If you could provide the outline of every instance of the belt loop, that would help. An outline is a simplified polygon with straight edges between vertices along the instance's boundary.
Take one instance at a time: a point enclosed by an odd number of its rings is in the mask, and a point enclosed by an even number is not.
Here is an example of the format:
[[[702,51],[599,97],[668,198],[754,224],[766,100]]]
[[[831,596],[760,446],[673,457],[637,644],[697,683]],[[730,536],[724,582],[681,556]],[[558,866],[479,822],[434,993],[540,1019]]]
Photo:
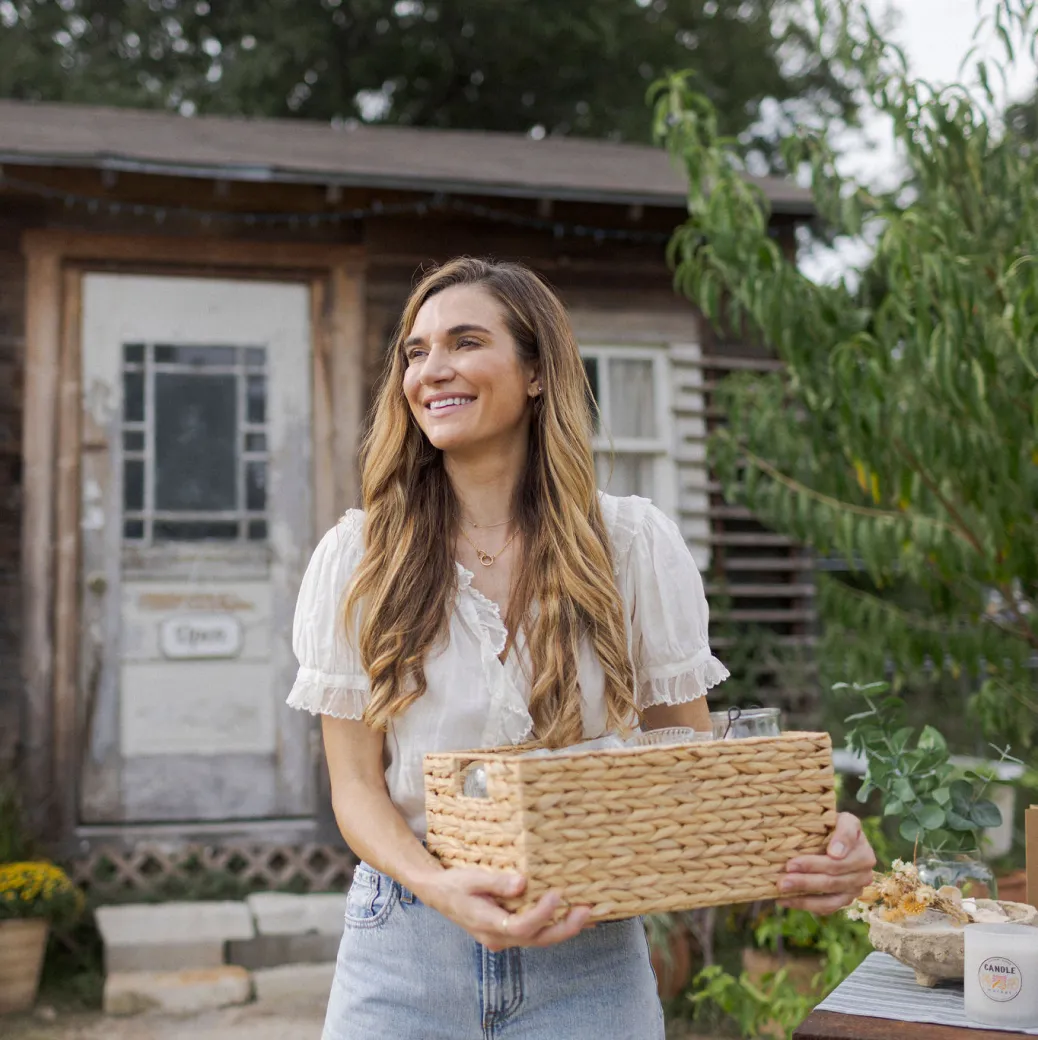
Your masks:
[[[413,904],[415,900],[413,893],[407,888],[398,882],[398,886],[400,891],[400,902],[406,904]]]

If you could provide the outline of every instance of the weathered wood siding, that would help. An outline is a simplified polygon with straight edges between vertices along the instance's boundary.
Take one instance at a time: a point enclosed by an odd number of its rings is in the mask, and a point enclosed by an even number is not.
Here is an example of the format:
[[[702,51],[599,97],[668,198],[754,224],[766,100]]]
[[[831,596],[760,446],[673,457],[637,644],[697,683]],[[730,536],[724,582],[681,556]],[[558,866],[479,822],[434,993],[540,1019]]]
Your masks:
[[[21,525],[21,443],[24,330],[25,267],[18,243],[24,222],[0,208],[0,772],[13,762],[20,728],[21,708],[20,658],[21,606],[19,567]]]

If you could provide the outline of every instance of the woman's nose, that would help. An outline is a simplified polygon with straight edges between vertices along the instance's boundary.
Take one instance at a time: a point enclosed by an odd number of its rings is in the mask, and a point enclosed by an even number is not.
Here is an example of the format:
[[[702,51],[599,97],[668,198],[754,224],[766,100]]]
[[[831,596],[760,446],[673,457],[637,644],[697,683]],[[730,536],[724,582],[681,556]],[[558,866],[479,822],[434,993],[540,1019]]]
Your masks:
[[[422,366],[421,377],[421,382],[427,384],[443,382],[452,378],[454,374],[449,351],[435,345],[430,349]]]

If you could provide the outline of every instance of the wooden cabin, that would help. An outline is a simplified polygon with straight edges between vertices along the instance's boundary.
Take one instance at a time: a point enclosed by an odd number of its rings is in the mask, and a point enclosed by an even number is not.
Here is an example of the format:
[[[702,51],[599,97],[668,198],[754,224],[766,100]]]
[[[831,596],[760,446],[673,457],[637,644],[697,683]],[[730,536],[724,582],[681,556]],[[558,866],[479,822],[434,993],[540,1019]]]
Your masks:
[[[357,452],[366,410],[391,330],[418,272],[459,253],[522,259],[547,276],[569,306],[602,414],[601,481],[611,492],[646,494],[677,520],[705,576],[723,626],[763,625],[780,645],[808,645],[814,619],[809,559],[722,498],[705,465],[705,437],[717,417],[711,391],[729,371],[775,366],[762,350],[714,337],[689,303],[675,295],[663,251],[670,233],[685,217],[683,180],[663,152],[643,146],[567,138],[219,118],[183,118],[167,113],[0,101],[0,762],[18,759],[33,816],[61,846],[85,854],[102,844],[178,840],[306,845],[327,836],[317,726],[283,704],[295,670],[289,635],[296,591],[312,546],[358,496]],[[811,216],[810,195],[785,182],[763,179],[777,234],[792,250],[796,225]],[[731,635],[714,637],[722,657]]]

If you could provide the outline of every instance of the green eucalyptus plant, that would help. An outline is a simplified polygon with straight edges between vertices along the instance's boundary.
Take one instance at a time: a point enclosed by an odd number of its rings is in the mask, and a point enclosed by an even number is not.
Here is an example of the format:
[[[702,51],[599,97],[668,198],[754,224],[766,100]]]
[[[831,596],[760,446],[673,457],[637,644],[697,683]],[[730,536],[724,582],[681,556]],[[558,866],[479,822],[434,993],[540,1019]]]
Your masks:
[[[960,770],[951,762],[947,741],[936,727],[927,724],[919,730],[906,724],[907,711],[902,697],[890,693],[889,683],[877,682],[863,685],[836,683],[833,692],[851,691],[865,703],[865,708],[846,717],[848,747],[865,757],[867,769],[856,798],[863,803],[875,792],[881,797],[883,815],[900,818],[899,833],[908,842],[934,850],[962,851],[979,847],[979,831],[1001,825],[1002,815],[996,804],[984,796],[992,777],[971,769]],[[1006,750],[997,749],[1000,761],[1013,761]]]

